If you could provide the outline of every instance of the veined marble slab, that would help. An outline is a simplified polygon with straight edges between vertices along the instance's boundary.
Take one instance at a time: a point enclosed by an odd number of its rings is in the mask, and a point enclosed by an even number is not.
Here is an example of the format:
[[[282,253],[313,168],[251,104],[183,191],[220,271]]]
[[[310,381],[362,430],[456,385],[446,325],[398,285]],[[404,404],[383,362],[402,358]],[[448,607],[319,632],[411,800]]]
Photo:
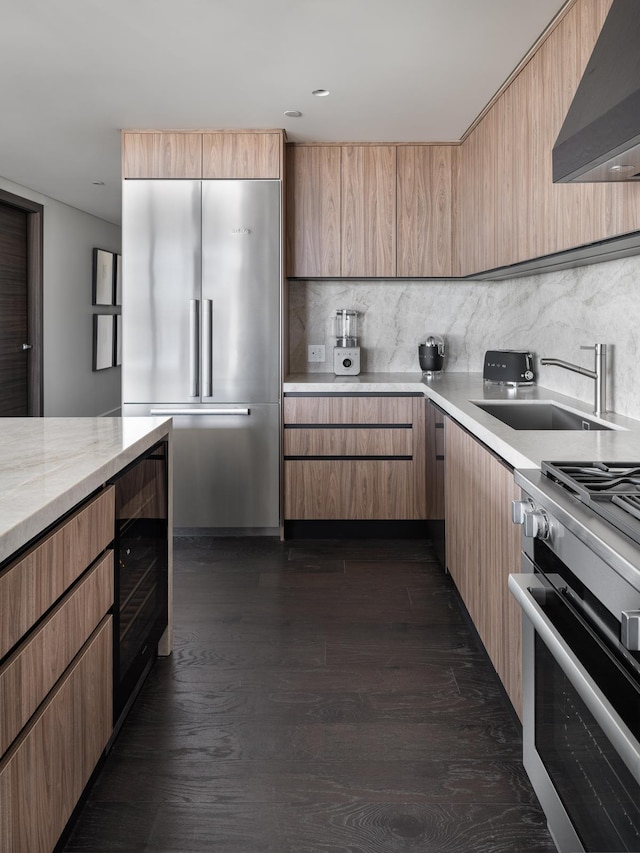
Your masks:
[[[542,461],[597,461],[640,462],[640,421],[611,413],[602,418],[617,429],[599,431],[515,430],[476,406],[472,401],[518,400],[532,402],[550,400],[592,417],[592,407],[581,401],[535,384],[516,388],[485,383],[481,373],[454,373],[445,371],[439,376],[427,378],[418,373],[365,373],[355,377],[336,377],[332,374],[291,374],[284,383],[284,393],[420,393],[429,398],[514,468],[539,468]]]
[[[640,300],[638,294],[640,255],[613,261],[503,281],[355,280],[289,281],[289,361],[291,373],[322,373],[332,368],[332,350],[336,341],[332,322],[338,308],[357,309],[363,371],[375,373],[419,371],[418,346],[430,332],[444,336],[446,346],[445,369],[451,373],[481,372],[486,349],[526,349],[533,353],[537,381],[549,389],[589,402],[592,398],[592,380],[553,366],[540,364],[541,357],[552,357],[593,368],[594,354],[580,350],[581,345],[608,344],[608,380],[609,406],[630,418],[640,418],[640,387],[636,377],[640,345]],[[325,363],[308,363],[307,346],[320,344],[326,347]]]
[[[0,561],[3,561],[80,502],[163,437],[170,436],[172,428],[170,417],[123,418],[89,418],[0,418]]]

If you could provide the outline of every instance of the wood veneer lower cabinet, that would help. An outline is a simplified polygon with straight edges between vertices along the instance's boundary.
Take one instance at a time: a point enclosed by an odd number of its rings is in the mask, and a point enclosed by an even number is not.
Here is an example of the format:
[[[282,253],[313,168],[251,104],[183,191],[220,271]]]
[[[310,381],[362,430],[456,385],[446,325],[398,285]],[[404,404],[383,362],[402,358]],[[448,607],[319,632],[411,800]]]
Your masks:
[[[80,575],[113,540],[115,525],[114,491],[112,487],[102,491],[94,498],[86,502],[47,535],[39,539],[23,554],[0,571],[0,660],[36,622],[63,594]]]
[[[286,520],[418,520],[426,518],[424,414],[424,398],[400,396],[368,397],[364,395],[348,396],[302,397],[284,396],[284,492]]]
[[[520,529],[511,522],[511,501],[520,497],[511,469],[453,420],[446,418],[445,511],[446,560],[448,568],[481,639],[518,715],[522,718],[521,636],[522,631],[520,610],[508,590],[508,575],[520,568]]]
[[[50,853],[56,844],[104,749],[111,732],[112,706],[112,616],[106,616],[25,731],[0,763],[0,849],[5,853]]]
[[[115,489],[108,486],[74,510],[48,533],[40,537],[0,571],[0,824],[0,850],[4,853],[49,853],[55,847],[113,731],[113,647],[112,616],[107,613],[114,603],[114,555],[111,549],[115,532]]]
[[[86,640],[113,604],[114,596],[114,576],[113,551],[109,550],[70,591],[43,622],[16,650],[0,668],[0,756],[9,747],[84,644]]]

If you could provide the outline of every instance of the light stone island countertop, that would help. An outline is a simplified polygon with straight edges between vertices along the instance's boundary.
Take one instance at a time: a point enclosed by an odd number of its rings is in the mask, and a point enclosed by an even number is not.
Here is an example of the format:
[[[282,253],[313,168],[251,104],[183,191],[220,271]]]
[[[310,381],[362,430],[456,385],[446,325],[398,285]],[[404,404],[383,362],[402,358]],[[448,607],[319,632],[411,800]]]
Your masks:
[[[118,418],[0,418],[0,563],[23,546],[162,438],[172,434],[171,419],[162,417]]]
[[[284,384],[284,393],[422,393],[515,468],[539,468],[542,461],[591,461],[640,462],[640,421],[609,413],[601,419],[619,429],[591,431],[530,430],[515,430],[474,405],[472,401],[492,400],[553,401],[593,417],[592,408],[589,404],[536,385],[515,388],[484,383],[481,373],[444,373],[429,379],[418,373],[373,373],[350,377],[335,376],[329,373],[295,374],[288,376]]]

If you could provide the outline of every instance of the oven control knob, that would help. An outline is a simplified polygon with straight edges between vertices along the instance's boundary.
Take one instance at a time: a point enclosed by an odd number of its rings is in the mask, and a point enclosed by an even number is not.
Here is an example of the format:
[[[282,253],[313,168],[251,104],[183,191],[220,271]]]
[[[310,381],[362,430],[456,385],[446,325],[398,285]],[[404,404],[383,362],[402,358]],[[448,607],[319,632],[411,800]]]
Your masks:
[[[524,536],[528,538],[536,538],[546,540],[549,536],[550,529],[549,526],[549,519],[547,513],[540,509],[536,510],[534,509],[524,512]]]
[[[621,623],[621,640],[623,645],[630,651],[640,651],[640,611],[623,611]]]
[[[534,502],[530,499],[523,500],[512,500],[512,520],[514,524],[521,525],[524,523],[525,513],[534,509]]]

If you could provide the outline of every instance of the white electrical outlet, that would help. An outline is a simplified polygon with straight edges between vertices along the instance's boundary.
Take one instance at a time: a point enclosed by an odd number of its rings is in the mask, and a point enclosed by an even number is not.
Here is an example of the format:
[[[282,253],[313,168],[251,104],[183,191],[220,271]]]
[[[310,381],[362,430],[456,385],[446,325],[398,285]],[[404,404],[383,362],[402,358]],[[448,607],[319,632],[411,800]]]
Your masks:
[[[308,345],[308,362],[325,362],[325,345]]]

